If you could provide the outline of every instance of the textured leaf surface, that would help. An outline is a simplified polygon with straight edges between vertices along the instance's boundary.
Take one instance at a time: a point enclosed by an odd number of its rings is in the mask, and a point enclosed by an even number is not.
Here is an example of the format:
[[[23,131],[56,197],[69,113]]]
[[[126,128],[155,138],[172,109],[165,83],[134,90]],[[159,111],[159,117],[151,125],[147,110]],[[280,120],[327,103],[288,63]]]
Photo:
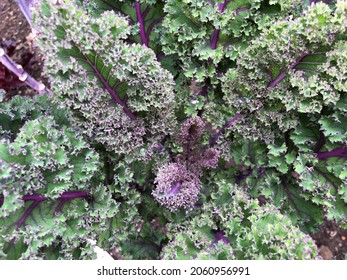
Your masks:
[[[130,33],[130,28],[125,18],[117,15],[112,11],[105,11],[101,17],[92,17],[69,1],[64,1],[58,5],[49,1],[43,1],[41,8],[50,12],[45,15],[36,16],[37,24],[40,28],[40,42],[43,48],[48,43],[47,56],[57,57],[58,61],[47,60],[47,70],[54,80],[54,86],[57,102],[63,102],[65,106],[75,112],[71,122],[79,126],[85,135],[96,142],[106,145],[108,149],[123,154],[131,150],[138,154],[142,148],[151,152],[151,142],[156,141],[160,135],[165,135],[171,132],[175,124],[174,108],[173,83],[172,77],[166,70],[162,69],[152,50],[142,47],[138,44],[129,44],[125,42]]]

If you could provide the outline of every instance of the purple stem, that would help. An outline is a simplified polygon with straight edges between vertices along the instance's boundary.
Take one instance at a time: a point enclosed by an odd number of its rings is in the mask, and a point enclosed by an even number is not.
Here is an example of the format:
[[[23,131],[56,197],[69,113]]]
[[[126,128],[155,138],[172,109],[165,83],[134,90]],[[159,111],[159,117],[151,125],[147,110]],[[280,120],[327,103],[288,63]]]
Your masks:
[[[48,198],[46,198],[42,195],[27,195],[23,196],[22,200],[25,202],[30,201],[43,201],[47,199]]]
[[[150,10],[150,6],[147,6],[145,10],[143,11],[142,16],[144,18],[145,18]]]
[[[155,25],[164,19],[164,18],[167,14],[166,12],[165,14],[151,23],[147,30],[146,35],[147,41],[148,43],[149,39],[150,34],[152,31]]]
[[[218,242],[222,240],[222,241],[225,245],[229,245],[230,243],[225,236],[224,232],[220,230],[219,230],[215,232],[214,231],[214,235],[215,239],[213,243],[213,245],[217,244]]]
[[[199,92],[199,95],[205,97],[206,97],[207,93],[208,87],[207,85],[204,85]]]
[[[174,182],[171,187],[171,189],[168,193],[168,195],[176,195],[180,190],[182,186],[183,185],[179,182]]]
[[[5,52],[1,47],[0,49],[0,63],[2,63],[6,68],[17,76],[19,80],[23,82],[29,86],[33,89],[41,93],[44,91],[45,87],[42,83],[38,82],[26,72],[24,70],[22,66],[16,64]]]
[[[215,145],[217,143],[218,139],[221,135],[225,133],[226,129],[228,129],[232,124],[241,119],[242,115],[240,114],[236,114],[233,118],[228,120],[222,128],[216,133],[212,139],[211,138],[210,145],[211,147]]]
[[[94,64],[83,54],[82,55],[84,56],[85,60],[88,64],[91,67],[98,78],[102,83],[106,89],[111,95],[114,101],[121,106],[122,106],[124,111],[128,117],[132,120],[136,120],[137,118],[135,115],[129,108],[123,100],[119,97],[117,93],[108,83]]]
[[[34,201],[30,206],[25,212],[23,216],[20,219],[17,224],[17,230],[22,227],[25,223],[26,220],[35,208],[42,202],[48,200],[48,198],[47,198],[42,195],[26,195],[21,199],[25,202],[30,201]],[[66,192],[60,195],[61,196],[57,199],[64,199],[59,204],[54,212],[54,215],[62,208],[63,204],[69,200],[76,198],[83,198],[88,199],[92,198],[92,196],[86,192],[78,191],[72,191],[70,192]],[[15,238],[13,238],[10,243],[6,251],[8,253],[15,244]],[[4,197],[0,197],[0,207],[3,205],[4,201]],[[8,228],[6,232],[9,230]]]
[[[33,210],[42,202],[47,200],[49,199],[42,195],[37,195],[33,194],[35,195],[25,195],[22,199],[24,202],[33,201],[33,202],[20,219],[17,224],[17,229],[18,229],[23,226],[26,220]],[[54,212],[54,215],[58,213],[60,211],[64,204],[70,200],[77,198],[84,198],[87,200],[91,199],[92,197],[89,193],[81,191],[71,191],[69,192],[65,192],[60,195],[58,199],[59,199],[63,200],[59,203]],[[0,197],[0,207],[3,205],[4,201],[4,197]]]
[[[226,0],[225,2],[220,4],[219,7],[219,12],[222,13],[226,7],[227,5],[230,1],[231,0]]]
[[[71,191],[69,192],[64,192],[64,193],[60,195],[59,199],[67,199],[82,198],[91,199],[92,197],[89,193],[82,191]]]
[[[239,8],[235,10],[235,13],[238,14],[239,12],[246,11],[250,10],[250,8]]]
[[[220,30],[219,29],[215,29],[213,33],[213,34],[210,46],[212,50],[215,50],[217,46],[217,44],[219,37]],[[226,6],[230,1],[231,0],[226,0],[225,2],[220,4],[219,7],[219,12],[222,13],[223,13],[224,10]]]
[[[283,71],[273,80],[269,83],[268,88],[274,88],[285,78],[288,71],[294,69],[301,61],[304,57],[308,55],[307,53],[304,53],[299,56],[299,57],[289,68]]]
[[[17,227],[18,230],[25,222],[28,217],[34,209],[35,208],[39,205],[38,204],[48,199],[43,196],[39,195],[29,195],[23,197],[23,201],[29,201],[33,200],[34,201],[31,205],[25,212],[24,214],[18,222]]]
[[[61,199],[60,203],[59,203],[54,212],[54,215],[56,215],[62,208],[64,204],[70,200],[77,198],[84,198],[87,200],[91,199],[92,196],[88,193],[87,192],[75,191],[70,191],[72,192],[67,192],[62,194],[59,198],[60,199]]]
[[[317,154],[317,158],[320,160],[324,160],[330,158],[330,157],[347,158],[347,147],[341,147],[330,151],[322,152]]]
[[[137,2],[135,2],[135,7],[138,21],[140,25],[140,37],[141,35],[142,44],[143,44],[148,47],[148,42],[145,30],[145,26],[143,18],[143,15],[141,13],[141,7],[139,3]]]
[[[215,29],[213,33],[213,35],[210,46],[212,50],[215,50],[217,46],[217,44],[219,37],[220,30],[219,29]]]

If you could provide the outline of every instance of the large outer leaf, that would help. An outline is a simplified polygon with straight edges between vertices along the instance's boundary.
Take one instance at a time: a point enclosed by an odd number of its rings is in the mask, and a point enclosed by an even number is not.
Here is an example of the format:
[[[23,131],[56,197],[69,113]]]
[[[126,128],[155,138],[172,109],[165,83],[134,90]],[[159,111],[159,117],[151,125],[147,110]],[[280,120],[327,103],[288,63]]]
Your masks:
[[[152,50],[145,48],[138,44],[129,44],[125,42],[130,32],[126,19],[117,15],[112,11],[105,11],[101,17],[95,18],[75,6],[72,1],[66,0],[59,4],[49,0],[41,3],[42,14],[37,14],[33,21],[39,28],[39,41],[43,51],[47,53],[47,58],[53,57],[57,60],[46,59],[46,69],[52,77],[52,87],[57,100],[76,113],[71,121],[80,127],[82,132],[90,139],[105,145],[107,149],[122,154],[132,151],[139,153],[151,153],[150,145],[172,131],[175,124],[173,86],[172,75],[167,71],[162,69]]]
[[[106,249],[112,249],[129,238],[139,220],[136,204],[140,203],[140,197],[136,191],[125,187],[117,190],[115,185],[111,188],[104,185],[103,163],[100,155],[69,126],[66,118],[67,110],[58,109],[51,103],[47,96],[37,96],[34,100],[17,96],[8,103],[0,103],[1,129],[2,133],[10,136],[0,139],[0,238],[1,250],[0,254],[2,259],[58,259],[79,259],[94,258],[93,249],[89,239],[96,240],[100,246]],[[116,198],[124,203],[119,203]]]
[[[25,202],[23,206],[8,217],[2,218],[0,222],[1,228],[1,242],[7,259],[34,259],[41,258],[46,259],[51,257],[65,259],[94,258],[91,244],[89,244],[88,239],[97,239],[104,229],[108,229],[109,220],[114,219],[118,211],[118,206],[108,193],[106,195],[105,187],[100,186],[91,191],[90,194],[80,191],[72,191],[64,193],[57,199],[53,200],[46,197],[37,195],[25,196],[23,198]],[[119,226],[113,229],[115,236],[124,229],[124,225]],[[118,238],[109,239],[110,246],[115,246],[115,240]]]

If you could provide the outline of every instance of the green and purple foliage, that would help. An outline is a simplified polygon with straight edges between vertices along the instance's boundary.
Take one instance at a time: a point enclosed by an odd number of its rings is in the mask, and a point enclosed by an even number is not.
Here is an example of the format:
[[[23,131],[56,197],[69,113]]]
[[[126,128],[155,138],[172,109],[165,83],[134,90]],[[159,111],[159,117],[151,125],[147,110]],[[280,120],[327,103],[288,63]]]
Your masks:
[[[347,1],[249,0],[228,1],[170,0],[113,1],[109,0],[43,0],[35,2],[31,18],[37,41],[45,56],[45,71],[50,80],[52,94],[29,99],[18,97],[0,105],[0,256],[4,259],[86,259],[95,257],[91,240],[105,250],[116,251],[119,258],[132,259],[318,259],[316,245],[310,236],[326,218],[347,227]]]

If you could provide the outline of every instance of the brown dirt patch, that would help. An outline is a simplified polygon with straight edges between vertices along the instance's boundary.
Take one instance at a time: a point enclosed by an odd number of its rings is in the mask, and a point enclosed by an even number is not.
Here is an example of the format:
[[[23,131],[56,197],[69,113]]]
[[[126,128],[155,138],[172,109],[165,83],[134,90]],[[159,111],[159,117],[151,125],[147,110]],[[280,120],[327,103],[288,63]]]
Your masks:
[[[0,0],[0,44],[16,63],[21,65],[28,74],[40,81],[44,80],[42,73],[43,64],[42,61],[42,56],[39,51],[38,48],[33,46],[33,35],[31,32],[30,27],[17,5],[16,0]],[[15,95],[33,95],[37,93],[27,86],[24,85],[17,88],[7,91],[7,99]]]

